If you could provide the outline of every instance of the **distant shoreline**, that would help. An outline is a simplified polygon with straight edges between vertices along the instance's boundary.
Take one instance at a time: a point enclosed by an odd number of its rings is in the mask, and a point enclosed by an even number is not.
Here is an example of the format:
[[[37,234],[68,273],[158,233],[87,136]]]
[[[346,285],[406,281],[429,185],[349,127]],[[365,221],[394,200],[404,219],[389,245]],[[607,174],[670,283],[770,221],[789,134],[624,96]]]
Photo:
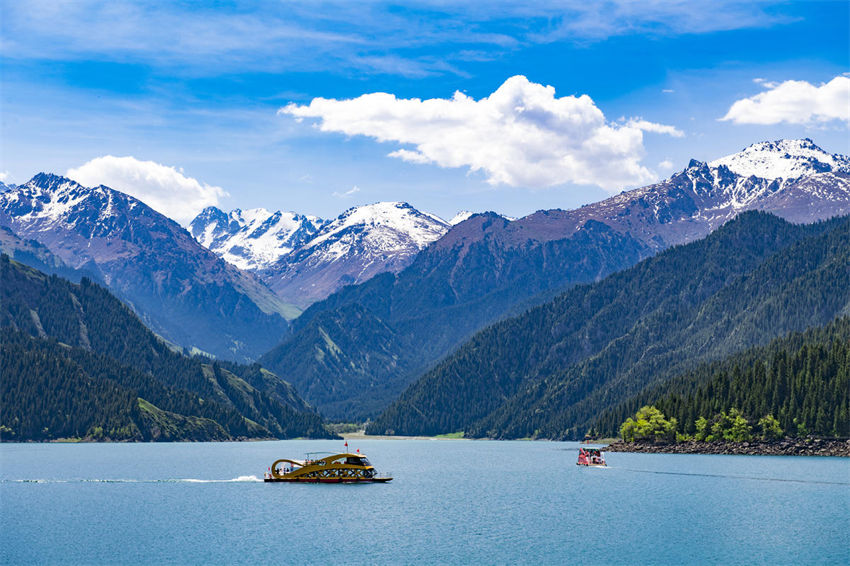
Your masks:
[[[634,442],[628,443],[621,441],[613,442],[602,450],[609,452],[684,454],[735,455],[788,455],[850,457],[850,440],[834,439],[795,439],[787,438],[782,440],[768,441],[756,440],[748,442],[734,442],[720,441],[716,442],[690,441],[675,443]]]
[[[350,440],[368,440],[372,439],[381,440],[395,440],[434,439],[439,440],[458,439],[465,440],[464,438],[453,435],[421,436],[387,435],[368,435],[362,430],[359,431],[346,433],[338,433],[343,439]],[[466,440],[473,440],[471,439],[465,439]]]

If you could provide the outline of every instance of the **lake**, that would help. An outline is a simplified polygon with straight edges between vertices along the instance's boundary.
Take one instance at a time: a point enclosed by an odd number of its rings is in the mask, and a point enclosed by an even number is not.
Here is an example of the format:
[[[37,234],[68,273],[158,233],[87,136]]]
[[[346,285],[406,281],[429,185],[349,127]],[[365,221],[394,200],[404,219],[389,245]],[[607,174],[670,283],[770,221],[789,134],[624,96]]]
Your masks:
[[[0,564],[251,564],[255,565],[328,564],[850,564],[850,459],[799,457],[607,454],[608,469],[576,467],[578,443],[420,440],[353,440],[350,447],[366,454],[381,474],[391,473],[395,479],[387,484],[347,485],[266,484],[258,480],[277,457],[302,457],[307,451],[344,451],[343,441],[286,441],[239,443],[120,444],[0,444]]]

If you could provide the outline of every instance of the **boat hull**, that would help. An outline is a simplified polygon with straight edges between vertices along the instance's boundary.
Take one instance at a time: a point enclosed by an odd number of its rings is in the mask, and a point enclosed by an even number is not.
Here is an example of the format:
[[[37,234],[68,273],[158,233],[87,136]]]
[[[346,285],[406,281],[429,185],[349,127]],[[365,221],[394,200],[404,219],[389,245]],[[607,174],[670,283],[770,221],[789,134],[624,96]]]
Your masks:
[[[390,481],[394,478],[267,478],[264,479],[265,482],[275,483],[279,482],[286,483],[385,483]]]

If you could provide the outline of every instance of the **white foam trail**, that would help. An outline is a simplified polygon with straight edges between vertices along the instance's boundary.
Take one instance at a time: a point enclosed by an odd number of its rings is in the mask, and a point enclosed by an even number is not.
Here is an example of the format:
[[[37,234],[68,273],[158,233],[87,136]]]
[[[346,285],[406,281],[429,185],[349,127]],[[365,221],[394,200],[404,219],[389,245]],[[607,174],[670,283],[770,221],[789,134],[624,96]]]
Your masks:
[[[223,483],[246,482],[259,482],[264,481],[254,475],[248,476],[240,476],[236,478],[226,480],[208,479],[197,479],[191,478],[171,480],[169,481],[195,483]]]
[[[37,483],[42,484],[65,483],[235,483],[262,482],[263,480],[254,475],[247,475],[229,479],[210,479],[188,478],[156,479],[8,479],[0,480],[0,483]]]

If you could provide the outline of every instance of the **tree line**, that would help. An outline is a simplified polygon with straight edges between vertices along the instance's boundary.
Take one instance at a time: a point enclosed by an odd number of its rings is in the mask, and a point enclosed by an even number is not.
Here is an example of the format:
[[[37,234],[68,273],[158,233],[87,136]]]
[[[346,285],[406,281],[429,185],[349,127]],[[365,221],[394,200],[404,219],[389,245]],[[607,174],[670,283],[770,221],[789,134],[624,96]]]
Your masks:
[[[622,419],[635,410],[635,406],[647,403],[655,410],[669,417],[679,438],[693,438],[699,440],[748,440],[753,437],[797,436],[850,437],[850,318],[842,317],[825,326],[777,339],[767,346],[748,350],[721,362],[704,365],[680,377],[667,385],[668,393],[659,395],[659,389],[624,403],[603,415],[593,430],[605,436],[617,430],[631,434],[636,418]]]

